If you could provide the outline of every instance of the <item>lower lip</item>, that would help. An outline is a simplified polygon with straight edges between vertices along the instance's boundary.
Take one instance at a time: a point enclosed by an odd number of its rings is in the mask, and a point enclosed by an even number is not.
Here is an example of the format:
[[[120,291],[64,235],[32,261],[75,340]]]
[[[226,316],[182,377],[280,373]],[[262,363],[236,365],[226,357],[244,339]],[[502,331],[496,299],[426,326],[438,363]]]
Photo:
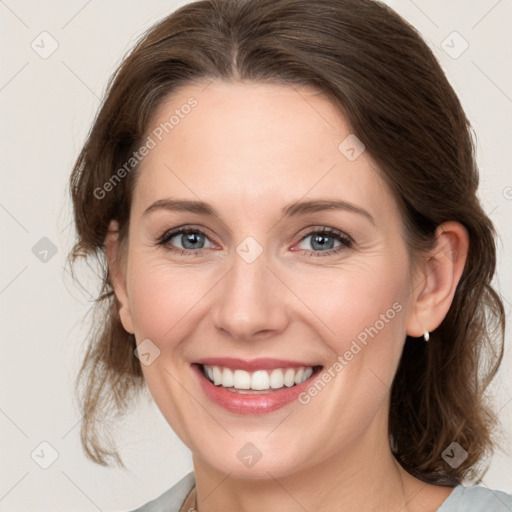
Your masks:
[[[277,410],[295,401],[301,393],[307,389],[320,370],[316,370],[311,377],[302,383],[288,388],[286,387],[266,393],[256,394],[244,394],[227,390],[221,386],[216,386],[205,377],[201,366],[196,364],[192,364],[192,369],[198,376],[201,387],[209,399],[218,405],[227,410],[234,413],[246,415],[253,415],[269,413]]]

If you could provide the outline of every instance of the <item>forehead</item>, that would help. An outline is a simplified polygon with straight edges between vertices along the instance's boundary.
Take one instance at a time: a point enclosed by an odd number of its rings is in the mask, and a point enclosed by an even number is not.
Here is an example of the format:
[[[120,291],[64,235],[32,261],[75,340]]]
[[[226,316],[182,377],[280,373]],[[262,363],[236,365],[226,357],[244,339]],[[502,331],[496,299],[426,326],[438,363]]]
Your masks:
[[[352,141],[351,129],[341,112],[315,89],[285,85],[215,81],[211,83],[189,85],[180,89],[161,105],[151,120],[146,135],[155,143],[142,162],[134,196],[134,208],[145,208],[148,203],[166,196],[204,200],[216,205],[219,210],[238,207],[238,213],[249,213],[262,208],[268,209],[301,199],[318,197],[345,200],[364,205],[376,218],[386,210],[392,214],[396,207],[389,191],[376,171],[376,165],[365,151],[353,161],[347,157],[345,139]]]

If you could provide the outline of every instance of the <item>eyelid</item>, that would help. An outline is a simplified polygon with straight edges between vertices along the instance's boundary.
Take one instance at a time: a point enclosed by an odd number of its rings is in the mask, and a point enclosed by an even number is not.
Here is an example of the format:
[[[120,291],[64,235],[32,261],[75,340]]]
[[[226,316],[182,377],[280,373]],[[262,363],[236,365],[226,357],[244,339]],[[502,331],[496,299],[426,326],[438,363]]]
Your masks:
[[[337,229],[326,226],[318,227],[313,227],[309,226],[307,231],[300,239],[298,243],[300,243],[306,239],[317,234],[325,235],[338,240],[340,244],[339,246],[324,251],[303,249],[293,249],[293,252],[299,253],[304,256],[317,258],[326,257],[332,257],[341,256],[341,254],[347,250],[352,248],[354,244],[353,238],[349,235]]]
[[[157,237],[156,244],[162,244],[174,237],[185,232],[196,232],[204,234],[212,243],[218,245],[213,239],[215,238],[211,233],[209,229],[204,227],[188,224],[183,225],[179,226],[165,230],[161,235]]]
[[[309,226],[300,231],[304,234],[300,236],[300,241],[309,236],[316,233],[331,233],[334,235],[338,235],[339,237],[344,239],[351,244],[355,243],[353,238],[347,233],[338,229],[323,225],[315,225],[313,226]]]

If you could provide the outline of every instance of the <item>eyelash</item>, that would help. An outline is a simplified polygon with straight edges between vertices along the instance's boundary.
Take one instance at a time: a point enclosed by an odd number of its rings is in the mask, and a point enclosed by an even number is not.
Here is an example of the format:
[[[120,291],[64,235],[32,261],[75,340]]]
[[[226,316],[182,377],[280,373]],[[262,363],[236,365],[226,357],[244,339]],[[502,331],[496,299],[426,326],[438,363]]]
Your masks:
[[[321,257],[334,255],[353,246],[353,240],[349,236],[340,231],[333,228],[323,227],[320,229],[310,231],[298,241],[301,242],[310,236],[317,234],[327,235],[336,239],[342,243],[339,247],[325,251],[319,251],[300,249],[295,251],[307,256],[316,256]],[[156,245],[165,246],[166,249],[188,257],[197,257],[203,255],[207,249],[180,249],[167,244],[173,238],[178,235],[183,234],[198,233],[203,235],[208,238],[207,233],[201,229],[197,228],[184,227],[165,232],[157,241]]]

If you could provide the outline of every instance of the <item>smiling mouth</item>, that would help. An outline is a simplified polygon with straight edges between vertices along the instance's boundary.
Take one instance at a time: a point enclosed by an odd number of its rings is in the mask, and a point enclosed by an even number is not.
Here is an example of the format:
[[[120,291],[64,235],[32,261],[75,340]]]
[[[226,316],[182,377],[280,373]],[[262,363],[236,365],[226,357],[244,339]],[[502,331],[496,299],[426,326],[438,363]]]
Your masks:
[[[268,369],[261,369],[251,372],[240,369],[236,369],[215,365],[199,364],[203,376],[214,385],[235,393],[246,394],[262,394],[276,392],[280,390],[290,388],[301,384],[314,376],[321,371],[322,366],[308,366]]]

